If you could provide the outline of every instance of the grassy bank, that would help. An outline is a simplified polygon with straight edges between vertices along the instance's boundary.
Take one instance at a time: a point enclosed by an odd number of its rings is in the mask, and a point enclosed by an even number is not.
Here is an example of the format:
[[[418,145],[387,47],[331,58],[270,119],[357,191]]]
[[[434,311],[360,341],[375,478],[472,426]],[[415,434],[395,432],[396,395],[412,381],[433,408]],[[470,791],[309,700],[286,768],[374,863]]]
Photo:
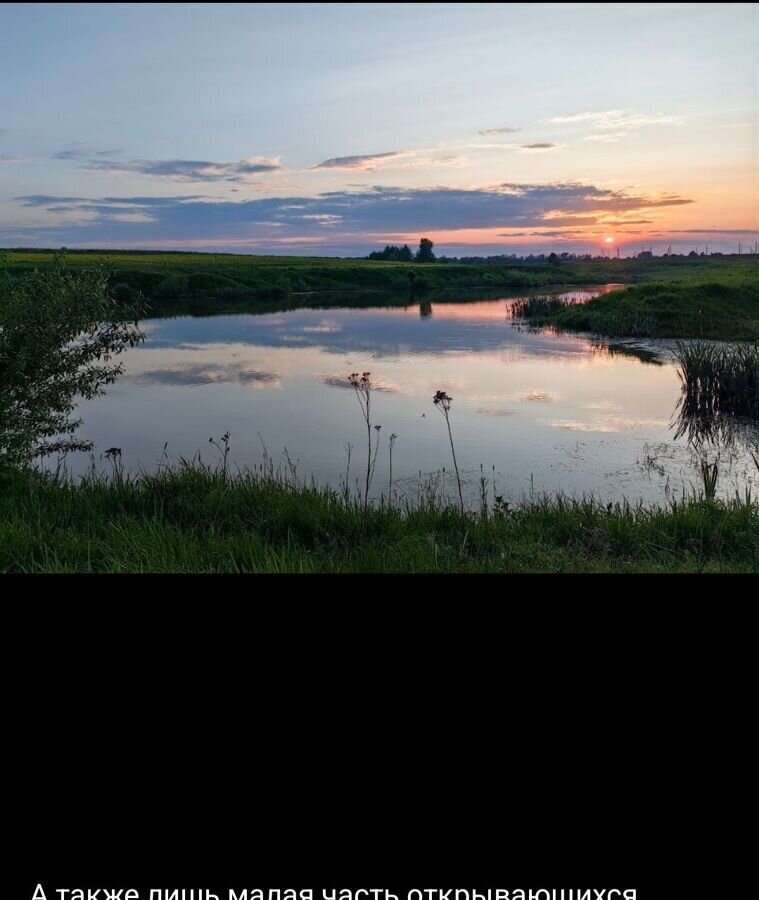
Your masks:
[[[729,285],[757,284],[758,259],[742,256],[666,259],[605,259],[601,260],[524,262],[518,261],[505,265],[399,263],[353,259],[222,254],[103,251],[70,251],[60,254],[72,271],[104,263],[111,272],[111,286],[117,295],[129,300],[137,290],[163,308],[175,301],[191,299],[221,302],[245,299],[256,301],[276,300],[304,292],[394,292],[406,295],[449,290],[535,288],[557,285],[678,281],[691,286],[711,281]],[[56,251],[7,251],[5,262],[12,275],[51,265]]]
[[[580,283],[577,276],[556,266],[540,265],[489,266],[400,263],[351,259],[249,256],[229,254],[111,253],[68,252],[62,255],[68,268],[76,269],[103,263],[112,271],[111,284],[117,294],[128,296],[130,291],[140,291],[149,299],[161,302],[188,298],[228,300],[242,298],[269,300],[304,292],[386,292],[419,293],[456,288],[503,287],[537,287],[570,279],[574,283]],[[52,264],[54,253],[16,251],[8,254],[9,271],[13,274]]]
[[[701,284],[670,282],[636,285],[602,295],[582,304],[573,304],[550,298],[533,298],[520,305],[518,313],[538,326],[552,326],[559,329],[586,331],[614,337],[626,336],[648,338],[699,338],[719,340],[759,340],[759,284],[755,282],[746,284],[709,283]]]
[[[591,501],[541,500],[512,510],[500,502],[498,508],[463,516],[454,508],[423,501],[418,508],[363,510],[361,504],[331,492],[249,475],[233,478],[196,466],[133,479],[122,477],[92,479],[76,484],[21,471],[0,471],[0,572],[709,572],[756,572],[759,555],[759,507],[748,499],[723,502],[691,498],[660,509],[618,505],[608,508]]]

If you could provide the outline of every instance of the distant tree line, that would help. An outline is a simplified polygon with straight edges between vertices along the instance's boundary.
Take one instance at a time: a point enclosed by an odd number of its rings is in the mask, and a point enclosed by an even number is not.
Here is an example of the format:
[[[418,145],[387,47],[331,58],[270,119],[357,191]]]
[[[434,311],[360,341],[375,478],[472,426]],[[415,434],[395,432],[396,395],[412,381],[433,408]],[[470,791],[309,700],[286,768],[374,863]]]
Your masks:
[[[426,238],[421,238],[417,253],[413,254],[409,246],[405,244],[401,247],[387,244],[383,251],[376,251],[369,254],[368,259],[373,260],[379,260],[403,262],[435,262],[436,258],[433,252],[434,242]]]
[[[424,237],[420,242],[419,249],[414,255],[406,243],[402,247],[387,245],[383,250],[369,253],[368,260],[385,260],[401,262],[432,262],[444,264],[449,263],[489,265],[505,265],[517,263],[540,263],[559,264],[563,262],[590,261],[600,261],[613,262],[617,257],[601,254],[557,252],[533,254],[503,254],[488,256],[469,256],[455,257],[437,256],[431,251],[435,243]],[[659,257],[651,250],[644,250],[624,258],[650,259],[659,258],[675,258],[679,259],[710,256],[711,257],[734,256],[737,254],[725,254],[715,251],[708,253],[692,251],[685,253],[664,252]]]
[[[409,246],[406,244],[401,247],[388,245],[381,251],[375,251],[369,254],[368,260],[380,260],[404,262],[409,262],[413,261],[413,254]]]

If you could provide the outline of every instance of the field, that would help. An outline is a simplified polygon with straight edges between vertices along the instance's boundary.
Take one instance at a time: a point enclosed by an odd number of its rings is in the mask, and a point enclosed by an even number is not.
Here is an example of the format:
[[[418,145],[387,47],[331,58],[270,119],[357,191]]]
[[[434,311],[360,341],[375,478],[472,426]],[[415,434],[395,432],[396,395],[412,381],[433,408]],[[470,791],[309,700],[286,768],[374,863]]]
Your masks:
[[[589,261],[519,262],[507,265],[473,264],[415,264],[353,259],[222,254],[103,251],[33,251],[14,250],[5,252],[5,262],[11,275],[49,265],[58,254],[72,270],[104,264],[111,272],[110,282],[117,296],[127,300],[136,290],[163,309],[173,301],[197,299],[210,301],[283,299],[304,292],[394,292],[406,295],[433,291],[512,288],[539,288],[543,286],[604,283],[675,282],[688,286],[714,282],[731,286],[758,285],[759,258],[746,256],[636,259],[601,259]]]
[[[232,477],[195,465],[134,479],[96,477],[76,485],[27,471],[0,471],[0,572],[463,572],[756,572],[759,559],[759,506],[748,497],[722,502],[693,494],[663,508],[648,509],[621,504],[606,508],[590,500],[542,499],[514,509],[501,505],[463,516],[456,508],[422,500],[417,508],[369,508],[365,514],[361,503],[334,492],[252,475]]]
[[[309,291],[403,292],[475,287],[524,287],[539,286],[573,276],[548,265],[496,267],[472,265],[444,265],[414,264],[330,258],[246,256],[233,254],[68,252],[62,255],[68,267],[75,269],[102,263],[112,271],[111,284],[117,291],[138,290],[151,300],[162,301],[177,299],[274,299]],[[15,251],[7,254],[10,273],[26,271],[52,263],[55,253]]]

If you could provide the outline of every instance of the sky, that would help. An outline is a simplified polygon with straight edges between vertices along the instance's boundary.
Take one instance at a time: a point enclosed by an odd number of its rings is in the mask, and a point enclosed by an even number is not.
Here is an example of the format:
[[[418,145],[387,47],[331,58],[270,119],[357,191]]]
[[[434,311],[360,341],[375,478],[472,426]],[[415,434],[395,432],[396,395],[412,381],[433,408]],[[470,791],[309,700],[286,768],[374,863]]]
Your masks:
[[[53,247],[170,249],[358,257],[389,243],[417,245],[421,236],[434,240],[436,253],[451,256],[552,252],[611,253],[715,251],[747,251],[759,238],[759,5],[754,3],[288,4],[9,4],[0,5],[0,247]]]

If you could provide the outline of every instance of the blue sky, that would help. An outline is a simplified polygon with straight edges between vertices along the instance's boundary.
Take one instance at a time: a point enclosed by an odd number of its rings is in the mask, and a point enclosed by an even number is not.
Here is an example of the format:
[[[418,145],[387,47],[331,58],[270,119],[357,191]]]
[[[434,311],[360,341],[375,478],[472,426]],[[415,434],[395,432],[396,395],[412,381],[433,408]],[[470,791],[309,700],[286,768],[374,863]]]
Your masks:
[[[357,256],[388,242],[415,242],[425,233],[448,255],[503,252],[658,247],[730,249],[757,240],[759,9],[756,4],[86,4],[6,4],[0,7],[0,246],[146,247]]]

